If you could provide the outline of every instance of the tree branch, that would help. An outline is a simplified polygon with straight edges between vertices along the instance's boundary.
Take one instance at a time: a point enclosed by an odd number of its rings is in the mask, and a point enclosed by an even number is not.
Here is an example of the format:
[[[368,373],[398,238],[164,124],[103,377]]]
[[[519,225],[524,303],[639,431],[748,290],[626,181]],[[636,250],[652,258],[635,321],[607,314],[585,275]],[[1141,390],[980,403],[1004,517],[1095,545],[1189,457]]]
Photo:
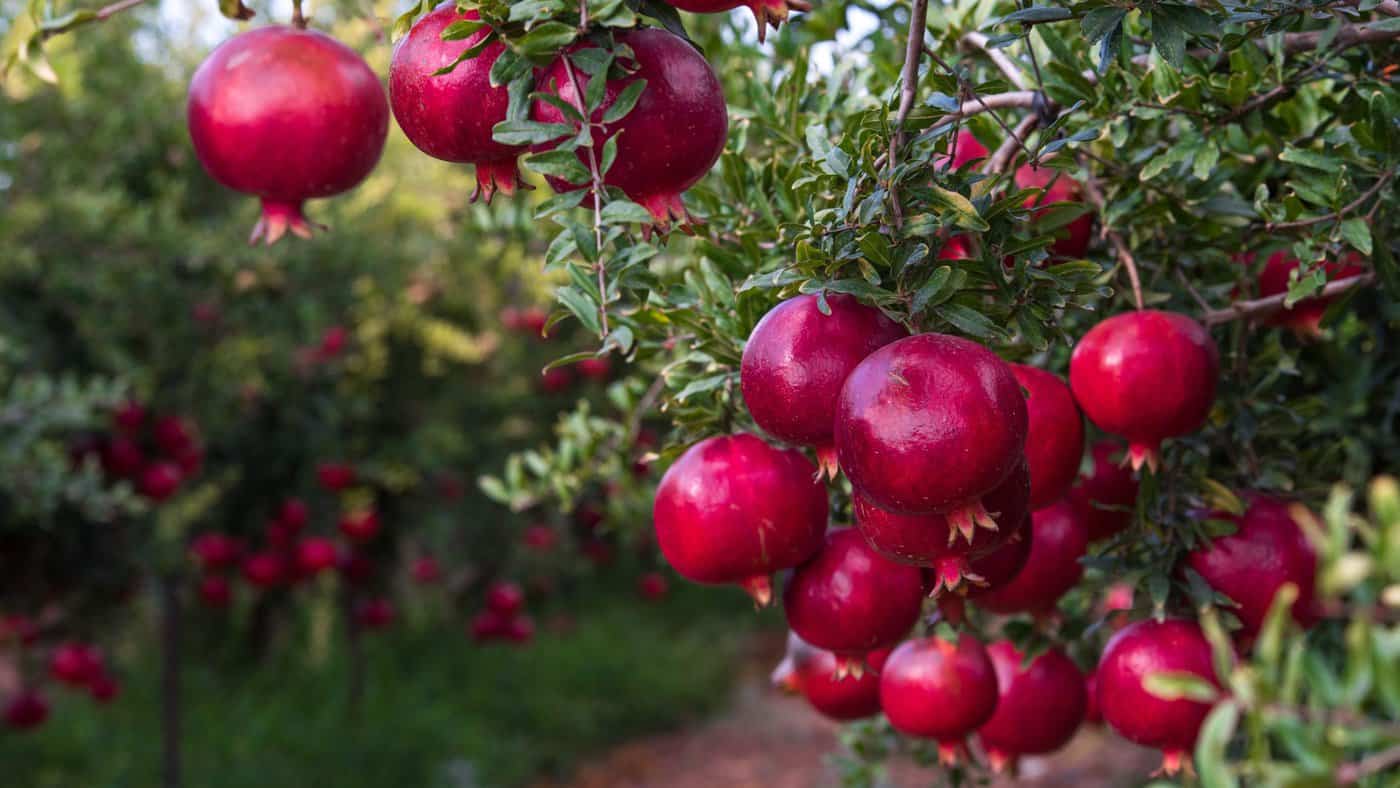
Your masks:
[[[895,121],[895,129],[891,136],[887,159],[888,168],[892,172],[897,164],[898,149],[904,144],[904,125],[917,97],[919,78],[919,66],[924,47],[923,40],[927,25],[927,0],[914,0],[911,15],[901,80],[901,97]],[[902,224],[902,209],[894,185],[891,181],[890,192],[893,202],[896,225]]]
[[[1028,86],[1020,69],[1012,59],[1001,49],[988,48],[988,36],[978,32],[969,32],[962,37],[961,42],[965,45],[971,46],[981,50],[988,56],[1013,86],[1020,90],[1027,90]]]
[[[103,7],[89,15],[77,15],[65,25],[44,29],[42,35],[44,39],[69,32],[74,29],[95,21],[104,21],[112,16],[142,4],[147,0],[119,0]]]
[[[1034,114],[1028,114],[1022,118],[1010,135],[1002,143],[983,165],[983,172],[990,175],[1000,174],[1008,170],[1015,159],[1016,152],[1024,148],[1024,141],[1039,124],[1039,118]]]
[[[1353,763],[1344,764],[1336,769],[1335,776],[1338,785],[1349,785],[1357,783],[1369,776],[1381,773],[1387,769],[1400,763],[1400,744],[1373,754]]]
[[[1144,308],[1141,282],[1135,259],[1122,235],[1111,229],[1107,222],[1104,196],[1098,186],[1095,178],[1091,176],[1085,178],[1084,187],[1085,195],[1098,211],[1102,225],[1100,233],[1101,237],[1107,238],[1115,250],[1117,258],[1126,269],[1128,273],[1136,307],[1140,310]]]
[[[1330,221],[1340,221],[1343,217],[1359,208],[1380,191],[1395,177],[1397,172],[1393,170],[1386,173],[1370,188],[1355,200],[1332,213],[1319,216],[1285,222],[1271,223],[1265,223],[1265,229],[1269,231],[1303,228]]]
[[[1252,300],[1235,301],[1231,306],[1222,309],[1209,311],[1203,315],[1202,320],[1207,326],[1220,324],[1243,318],[1264,318],[1284,310],[1284,303],[1287,297],[1287,292],[1271,296]],[[1315,297],[1328,298],[1337,296],[1356,288],[1371,284],[1375,279],[1375,275],[1370,272],[1329,282]]]

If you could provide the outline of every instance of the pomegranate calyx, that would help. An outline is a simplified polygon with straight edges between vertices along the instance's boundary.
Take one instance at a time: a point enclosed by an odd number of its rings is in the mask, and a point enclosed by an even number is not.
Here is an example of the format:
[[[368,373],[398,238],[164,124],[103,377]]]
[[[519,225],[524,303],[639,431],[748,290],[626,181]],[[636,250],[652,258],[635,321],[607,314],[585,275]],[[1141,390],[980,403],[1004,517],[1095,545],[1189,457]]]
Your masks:
[[[761,44],[765,41],[768,26],[778,27],[788,19],[791,10],[808,11],[812,10],[812,5],[805,0],[749,0],[747,4],[754,15],[758,31],[758,38]]]
[[[489,206],[498,191],[507,196],[515,194],[517,190],[533,190],[534,187],[522,181],[516,160],[512,159],[500,161],[484,161],[476,164],[477,185],[467,200],[473,203],[480,200]]]
[[[267,199],[262,199],[262,214],[249,236],[249,244],[254,245],[261,241],[270,246],[278,241],[289,231],[298,237],[305,239],[311,239],[314,229],[327,230],[325,225],[310,222],[302,213],[302,202],[283,202]]]
[[[635,200],[650,213],[655,222],[650,228],[644,228],[644,235],[649,237],[652,232],[667,233],[671,228],[672,221],[676,223],[677,227],[688,234],[693,234],[694,227],[700,223],[689,215],[679,193],[665,192],[640,197]]]
[[[966,749],[964,740],[939,740],[937,750],[940,765],[952,767],[956,765],[966,756]]]
[[[1014,776],[1017,771],[1017,759],[1015,755],[1009,754],[995,748],[988,748],[987,752],[988,762],[993,772],[997,774],[1004,774],[1009,773]]]
[[[973,540],[977,527],[983,527],[994,532],[998,530],[998,526],[991,513],[987,511],[979,499],[951,511],[946,516],[949,527],[948,545],[954,544],[959,533],[970,544]]]
[[[1182,750],[1168,750],[1163,753],[1162,763],[1158,770],[1154,771],[1152,776],[1173,776],[1183,772],[1187,775],[1194,776],[1195,772],[1193,763],[1188,753]]]
[[[770,605],[773,598],[773,589],[771,575],[756,575],[743,581],[739,584],[753,600],[757,609],[761,609]]]
[[[839,474],[840,470],[835,447],[832,443],[816,447],[815,451],[818,463],[818,478],[826,478],[834,481]]]
[[[1130,443],[1129,448],[1123,463],[1129,465],[1135,471],[1139,471],[1145,464],[1154,475],[1158,472],[1160,465],[1159,445],[1135,441]]]
[[[847,655],[836,655],[836,669],[833,677],[839,681],[849,678],[859,680],[864,676],[866,668],[863,656],[852,657]]]

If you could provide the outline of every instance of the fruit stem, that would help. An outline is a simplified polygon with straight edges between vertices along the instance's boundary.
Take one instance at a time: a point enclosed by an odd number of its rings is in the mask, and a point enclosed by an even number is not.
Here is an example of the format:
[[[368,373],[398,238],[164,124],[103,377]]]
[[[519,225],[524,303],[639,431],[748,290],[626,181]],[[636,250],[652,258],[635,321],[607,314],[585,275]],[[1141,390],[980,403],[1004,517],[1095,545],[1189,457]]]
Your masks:
[[[905,55],[901,78],[901,96],[887,155],[888,171],[892,174],[896,168],[898,151],[904,142],[904,125],[914,105],[919,81],[919,65],[924,48],[923,41],[927,26],[927,12],[928,0],[914,0],[911,12]],[[893,181],[889,185],[896,228],[903,225],[902,207]]]
[[[304,0],[292,0],[293,7],[292,18],[292,25],[298,29],[306,29],[307,25],[307,20],[304,15],[302,5]]]

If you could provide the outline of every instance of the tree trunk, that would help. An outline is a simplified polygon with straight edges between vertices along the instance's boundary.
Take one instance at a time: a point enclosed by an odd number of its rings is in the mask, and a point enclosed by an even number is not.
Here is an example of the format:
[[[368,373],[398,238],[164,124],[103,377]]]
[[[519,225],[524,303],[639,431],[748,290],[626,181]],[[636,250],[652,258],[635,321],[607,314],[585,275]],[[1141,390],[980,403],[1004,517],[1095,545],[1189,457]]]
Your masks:
[[[176,575],[163,573],[158,582],[160,609],[162,661],[161,674],[161,715],[163,788],[178,788],[182,785],[181,770],[180,641],[180,612],[179,585]]]

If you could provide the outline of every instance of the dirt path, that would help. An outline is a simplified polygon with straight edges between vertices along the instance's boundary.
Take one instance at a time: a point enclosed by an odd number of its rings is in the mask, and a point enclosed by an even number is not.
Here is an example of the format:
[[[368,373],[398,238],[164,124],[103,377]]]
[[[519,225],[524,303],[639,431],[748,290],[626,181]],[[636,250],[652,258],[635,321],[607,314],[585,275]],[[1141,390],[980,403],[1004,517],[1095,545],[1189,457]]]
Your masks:
[[[840,784],[827,756],[837,750],[837,725],[812,712],[801,699],[783,696],[767,687],[767,671],[781,653],[780,641],[758,643],[729,709],[717,718],[677,732],[651,737],[622,745],[595,762],[584,765],[568,783],[542,784],[539,788],[564,785],[580,788],[832,788]],[[1097,728],[1082,731],[1064,751],[1045,759],[1027,759],[1022,766],[1020,779],[997,782],[997,786],[1033,786],[1037,788],[1134,785],[1142,782],[1160,759],[1155,753],[1130,746]],[[904,764],[890,770],[889,784],[901,788],[923,788],[937,784],[935,773]]]

